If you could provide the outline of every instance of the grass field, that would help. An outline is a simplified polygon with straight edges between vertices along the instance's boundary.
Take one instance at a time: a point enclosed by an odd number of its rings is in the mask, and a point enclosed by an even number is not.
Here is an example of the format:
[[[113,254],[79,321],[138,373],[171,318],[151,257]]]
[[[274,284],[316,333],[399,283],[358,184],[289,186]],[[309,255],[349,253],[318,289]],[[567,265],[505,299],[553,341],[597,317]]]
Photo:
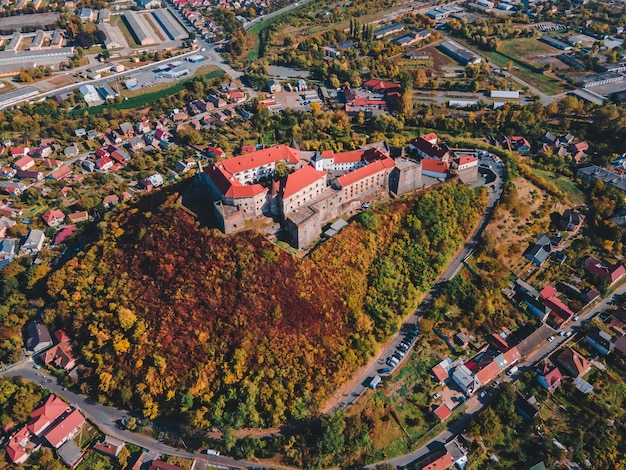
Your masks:
[[[533,172],[548,181],[552,182],[561,190],[567,194],[569,200],[573,203],[583,203],[585,199],[582,192],[573,181],[565,177],[552,172],[533,168]]]
[[[506,67],[511,61],[516,69],[511,73],[548,95],[555,95],[573,89],[570,85],[551,75],[547,75],[543,74],[543,69],[528,62],[525,56],[534,53],[542,53],[544,46],[548,48],[551,53],[553,49],[546,45],[544,45],[535,39],[521,40],[517,40],[502,41],[501,51],[488,51],[478,50],[479,54],[487,58],[492,62],[501,67]],[[477,50],[474,46],[467,41],[456,37],[455,40],[473,50]],[[518,41],[522,41],[522,45],[518,47]],[[525,41],[534,41],[538,44],[534,44]]]
[[[132,96],[128,97],[121,103],[110,104],[86,108],[77,109],[72,112],[74,116],[83,114],[86,111],[93,115],[101,114],[104,108],[115,109],[132,109],[144,107],[152,103],[161,98],[173,95],[183,90],[188,82],[193,79],[180,81],[170,86],[165,86],[162,88],[146,93],[145,89],[133,90]],[[224,74],[223,70],[215,66],[207,66],[207,69],[211,68],[214,69],[203,74],[208,79],[216,78]]]

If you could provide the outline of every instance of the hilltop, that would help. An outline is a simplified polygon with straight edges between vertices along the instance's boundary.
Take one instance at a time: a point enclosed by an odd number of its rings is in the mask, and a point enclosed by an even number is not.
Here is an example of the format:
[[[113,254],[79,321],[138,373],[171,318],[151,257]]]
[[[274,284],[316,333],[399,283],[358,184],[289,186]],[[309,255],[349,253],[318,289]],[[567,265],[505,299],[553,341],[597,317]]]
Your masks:
[[[251,231],[227,237],[201,226],[176,204],[180,186],[143,197],[138,204],[101,223],[102,238],[51,276],[47,285],[52,302],[45,314],[77,339],[85,366],[81,388],[100,402],[112,402],[140,411],[148,418],[182,413],[189,425],[203,429],[211,426],[262,427],[309,416],[320,409],[325,399],[376,350],[378,342],[397,329],[400,319],[416,306],[420,293],[426,290],[475,224],[484,207],[485,195],[461,185],[451,185],[409,199],[392,201],[374,211],[368,211],[337,236],[321,245],[308,259],[294,258]]]

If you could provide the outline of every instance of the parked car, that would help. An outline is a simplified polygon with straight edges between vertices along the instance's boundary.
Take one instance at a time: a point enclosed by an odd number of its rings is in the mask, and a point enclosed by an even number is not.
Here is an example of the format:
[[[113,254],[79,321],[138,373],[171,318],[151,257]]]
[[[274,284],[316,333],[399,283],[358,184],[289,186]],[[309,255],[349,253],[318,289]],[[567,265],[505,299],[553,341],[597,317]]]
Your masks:
[[[392,370],[388,367],[384,367],[377,370],[378,373],[381,374],[389,373]]]
[[[438,392],[433,395],[432,394],[432,399],[435,400],[441,397],[441,393],[439,392]]]

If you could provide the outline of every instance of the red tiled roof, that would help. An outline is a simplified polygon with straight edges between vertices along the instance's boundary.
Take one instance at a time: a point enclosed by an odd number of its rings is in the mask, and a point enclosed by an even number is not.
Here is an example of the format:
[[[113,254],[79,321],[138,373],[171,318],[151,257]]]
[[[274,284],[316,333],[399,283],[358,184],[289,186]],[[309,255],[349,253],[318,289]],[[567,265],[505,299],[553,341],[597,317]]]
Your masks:
[[[448,451],[445,454],[431,463],[423,467],[422,466],[422,470],[446,470],[452,467],[454,463],[452,456]]]
[[[28,439],[28,430],[26,426],[21,428],[17,433],[10,438],[6,448],[6,451],[10,460],[14,463],[20,463],[24,462],[28,455],[24,448],[19,443]]]
[[[500,370],[497,363],[494,360],[477,372],[475,373],[475,377],[481,385],[488,383],[500,373]]]
[[[352,163],[361,162],[364,152],[363,150],[347,151],[348,152],[335,153],[331,150],[321,151],[321,155],[323,159],[328,159],[333,158],[335,163]]]
[[[255,151],[248,154],[224,160],[219,162],[225,170],[234,175],[235,174],[243,171],[252,169],[278,161],[286,161],[293,164],[298,163],[300,152],[283,144],[277,146]]]
[[[540,297],[544,300],[556,295],[558,292],[554,287],[549,284],[547,284],[540,292]]]
[[[464,165],[470,163],[477,162],[478,160],[478,158],[470,156],[462,156],[457,159],[458,163],[459,166]]]
[[[71,434],[81,425],[86,421],[83,416],[78,410],[74,409],[70,414],[66,416],[63,420],[54,426],[46,433],[45,438],[54,448],[58,448],[67,438]]]
[[[315,170],[312,166],[308,165],[288,175],[285,182],[282,197],[284,199],[290,197],[299,191],[315,183],[321,179],[326,177],[326,172]]]
[[[68,341],[70,340],[69,336],[66,334],[64,330],[60,329],[54,332],[53,335],[57,342],[59,343],[63,342]]]
[[[570,319],[574,314],[569,307],[565,304],[556,296],[553,296],[544,300],[544,305],[550,308],[552,311],[550,315],[554,314],[556,315],[565,321]]]
[[[34,434],[38,435],[70,408],[63,400],[62,400],[55,395],[51,393],[43,405],[33,411],[30,415],[31,421],[28,425],[28,430]]]
[[[435,144],[437,143],[438,137],[436,134],[437,133],[428,133],[418,137],[429,142]]]
[[[107,156],[103,156],[97,160],[96,164],[98,168],[103,168],[105,165],[113,163],[112,162],[112,160]]]
[[[30,165],[34,165],[34,160],[29,156],[25,156],[13,162],[13,166],[19,168],[24,168]]]
[[[546,373],[543,374],[543,377],[546,381],[550,392],[560,385],[560,383],[563,377],[558,367],[554,367]]]
[[[444,162],[439,160],[435,160],[426,158],[421,159],[422,171],[427,171],[439,173],[446,173],[449,171],[450,165],[448,162]]]
[[[444,403],[435,409],[434,412],[439,418],[442,422],[444,421],[451,416],[452,412],[448,406]]]
[[[585,358],[572,348],[566,348],[558,355],[557,359],[565,368],[572,369],[568,372],[576,371],[576,376],[579,376],[587,372],[591,367],[591,363]]]
[[[430,370],[432,371],[432,372],[439,381],[439,382],[443,382],[448,378],[449,374],[443,368],[440,364],[438,364]]]
[[[149,468],[149,470],[183,470],[181,467],[171,464],[157,460],[153,460]]]
[[[57,219],[61,219],[61,220],[65,219],[65,215],[61,210],[57,209],[55,210],[51,210],[46,213],[42,216],[43,220],[48,224],[49,224],[53,222]]]
[[[53,179],[58,180],[62,179],[68,176],[72,173],[72,171],[70,167],[64,165],[53,171],[50,175]]]
[[[504,357],[508,364],[512,364],[521,359],[521,353],[516,345],[505,352],[504,353]]]
[[[119,201],[119,197],[117,195],[113,194],[114,195],[109,195],[105,196],[103,200],[103,204],[105,204]]]
[[[342,176],[338,177],[338,181],[341,187],[344,188],[365,178],[387,170],[387,169],[395,167],[395,162],[390,158],[386,157],[350,172]]]
[[[61,244],[65,242],[76,230],[76,226],[72,225],[64,228],[56,233],[54,240],[55,245],[56,244]]]
[[[395,89],[400,88],[401,85],[394,83],[375,79],[371,79],[364,82],[364,86],[371,88],[374,90],[384,90]]]
[[[626,273],[626,269],[623,264],[609,265],[602,262],[598,259],[590,255],[585,261],[585,269],[594,275],[608,279],[612,283],[616,282],[619,279]]]

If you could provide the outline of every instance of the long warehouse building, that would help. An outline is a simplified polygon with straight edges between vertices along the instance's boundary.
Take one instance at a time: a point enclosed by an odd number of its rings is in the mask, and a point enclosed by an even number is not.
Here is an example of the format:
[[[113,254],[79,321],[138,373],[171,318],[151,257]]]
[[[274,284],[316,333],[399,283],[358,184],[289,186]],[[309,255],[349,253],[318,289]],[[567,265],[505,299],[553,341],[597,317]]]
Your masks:
[[[188,38],[188,35],[181,25],[174,19],[167,9],[157,9],[152,11],[152,14],[161,27],[171,40],[182,40]]]
[[[143,17],[139,14],[133,11],[126,11],[123,16],[126,23],[131,33],[139,45],[153,45],[157,43],[153,37],[151,28]]]

